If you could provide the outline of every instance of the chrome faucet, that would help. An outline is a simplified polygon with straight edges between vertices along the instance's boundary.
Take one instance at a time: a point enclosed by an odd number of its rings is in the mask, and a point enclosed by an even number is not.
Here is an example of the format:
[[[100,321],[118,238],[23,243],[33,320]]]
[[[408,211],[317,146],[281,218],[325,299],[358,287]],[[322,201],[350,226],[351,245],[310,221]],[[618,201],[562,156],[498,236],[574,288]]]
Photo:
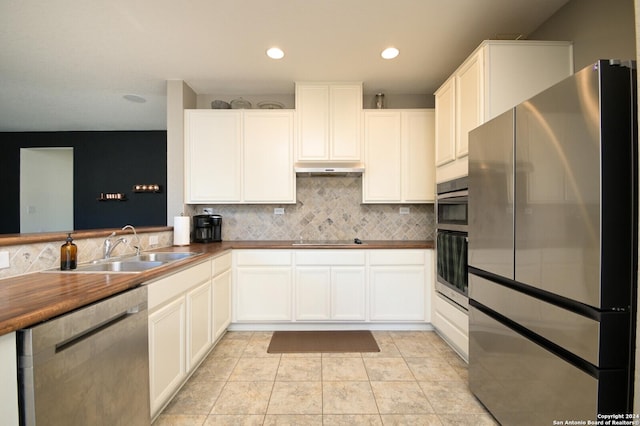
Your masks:
[[[123,232],[125,229],[129,229],[133,230],[134,236],[136,240],[136,245],[132,247],[134,247],[136,251],[136,255],[140,255],[140,242],[139,237],[138,237],[134,226],[127,224],[122,228]]]
[[[106,259],[110,258],[112,252],[118,244],[128,241],[124,237],[120,237],[114,240],[114,238],[116,235],[115,230],[106,238],[103,245],[104,253],[104,258]]]

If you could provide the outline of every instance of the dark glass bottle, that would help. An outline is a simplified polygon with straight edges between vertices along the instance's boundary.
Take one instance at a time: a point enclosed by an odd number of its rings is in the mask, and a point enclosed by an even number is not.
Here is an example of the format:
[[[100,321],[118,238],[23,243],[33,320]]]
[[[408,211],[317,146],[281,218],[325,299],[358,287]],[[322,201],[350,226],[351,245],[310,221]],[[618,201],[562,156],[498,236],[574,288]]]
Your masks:
[[[73,242],[73,240],[69,232],[66,243],[61,246],[60,255],[60,270],[69,270],[76,269],[77,265],[77,246]]]

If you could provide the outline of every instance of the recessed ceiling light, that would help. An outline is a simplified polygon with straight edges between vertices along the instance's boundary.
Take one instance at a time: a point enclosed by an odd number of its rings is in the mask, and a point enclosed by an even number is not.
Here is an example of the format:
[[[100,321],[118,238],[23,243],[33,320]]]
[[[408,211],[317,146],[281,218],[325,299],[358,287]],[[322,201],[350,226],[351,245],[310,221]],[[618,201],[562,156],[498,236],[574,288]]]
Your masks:
[[[128,95],[124,95],[123,98],[129,101],[136,103],[145,103],[146,101],[146,99],[138,95],[130,94],[126,94]]]
[[[398,48],[390,47],[385,49],[381,52],[381,54],[382,58],[387,59],[392,59],[398,56],[399,52]]]
[[[284,57],[284,53],[282,49],[275,47],[271,47],[273,48],[269,48],[266,52],[267,56],[268,56],[273,59],[280,59]]]

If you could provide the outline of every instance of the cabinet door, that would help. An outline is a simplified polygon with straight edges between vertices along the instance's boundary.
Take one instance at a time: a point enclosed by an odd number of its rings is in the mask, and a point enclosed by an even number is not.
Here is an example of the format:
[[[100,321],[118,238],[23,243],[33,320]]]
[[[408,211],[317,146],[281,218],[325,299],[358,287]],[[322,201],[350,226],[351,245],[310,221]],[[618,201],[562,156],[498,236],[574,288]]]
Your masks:
[[[241,198],[241,111],[186,110],[185,115],[185,202],[190,203],[223,202],[239,202]]]
[[[435,165],[434,157],[435,131],[434,127],[435,115],[434,109],[429,111],[402,111],[402,145],[403,149],[402,188],[402,201],[407,202],[433,202],[435,198]]]
[[[481,50],[465,62],[456,75],[456,114],[457,118],[456,139],[456,158],[468,155],[468,132],[482,123],[483,111],[482,107],[483,103],[483,58]]]
[[[365,275],[365,267],[348,267],[331,267],[331,319],[338,320],[365,320]]]
[[[436,124],[436,138],[435,153],[436,157],[435,162],[436,166],[440,166],[455,160],[455,129],[456,125],[455,96],[455,78],[451,77],[435,94]]]
[[[362,85],[331,85],[329,98],[330,102],[330,159],[338,161],[361,161],[361,138],[360,134],[362,109]]]
[[[173,393],[186,377],[185,343],[186,339],[185,308],[185,297],[181,297],[149,315],[148,321],[149,333],[149,359],[151,414],[152,418]]]
[[[216,341],[224,332],[230,323],[231,321],[231,270],[226,271],[221,273],[213,279],[212,283],[213,297],[213,341]]]
[[[292,319],[291,304],[291,292],[292,278],[291,267],[238,267],[236,284],[236,317],[237,321],[251,320],[274,321],[288,321]]]
[[[485,88],[483,122],[486,122],[567,77],[573,74],[572,48],[570,42],[522,41],[507,43],[501,42],[487,43],[484,49],[485,73],[483,77]]]
[[[212,341],[211,298],[211,283],[208,281],[188,292],[186,296],[187,304],[187,361],[188,359],[187,371],[191,371],[205,355],[209,349]]]
[[[402,171],[401,164],[401,117],[399,112],[395,111],[375,112],[364,112],[365,128],[365,172],[363,178],[363,202],[399,202],[401,198],[401,175]]]
[[[253,203],[295,203],[295,173],[293,167],[293,111],[245,111],[243,129],[244,148],[243,157],[243,195],[244,202]]]
[[[375,320],[414,320],[425,321],[425,302],[426,298],[425,279],[425,271],[423,266],[371,266],[370,271],[371,311],[370,319]]]
[[[329,267],[298,267],[296,270],[295,286],[296,290],[296,320],[327,320],[331,318],[331,304],[330,289],[331,275]]]
[[[298,129],[298,147],[297,156],[299,161],[318,160],[329,160],[329,150],[328,146],[329,136],[329,89],[327,85],[296,85],[296,108]]]
[[[0,336],[0,377],[5,378],[0,385],[0,409],[3,419],[3,424],[7,426],[13,425],[18,426],[19,420],[18,389],[16,385],[16,380],[7,380],[6,378],[18,378],[18,363],[16,349],[16,332],[12,332]]]

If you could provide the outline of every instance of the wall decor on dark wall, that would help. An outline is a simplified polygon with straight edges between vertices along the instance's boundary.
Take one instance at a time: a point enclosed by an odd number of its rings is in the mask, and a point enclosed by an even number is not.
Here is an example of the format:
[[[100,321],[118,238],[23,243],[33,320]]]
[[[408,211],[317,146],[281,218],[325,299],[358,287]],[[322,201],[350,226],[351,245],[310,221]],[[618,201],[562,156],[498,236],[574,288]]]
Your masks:
[[[74,181],[74,229],[119,228],[127,224],[138,226],[166,226],[166,191],[152,192],[134,192],[134,185],[143,182],[152,182],[166,189],[167,171],[167,154],[166,131],[76,131],[72,132],[0,132],[0,180],[3,184],[2,195],[4,208],[0,210],[0,234],[20,233],[20,149],[39,147],[73,147]],[[124,193],[127,201],[99,201],[101,193]]]

